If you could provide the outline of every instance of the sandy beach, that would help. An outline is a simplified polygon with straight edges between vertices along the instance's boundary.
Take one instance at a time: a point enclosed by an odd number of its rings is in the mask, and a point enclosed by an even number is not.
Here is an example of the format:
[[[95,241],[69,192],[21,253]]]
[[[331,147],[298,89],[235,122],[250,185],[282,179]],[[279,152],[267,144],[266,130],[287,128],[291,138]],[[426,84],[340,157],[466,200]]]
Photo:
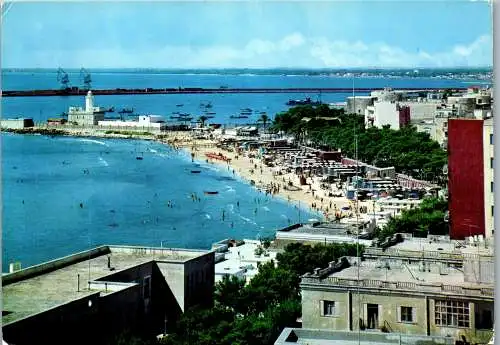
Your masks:
[[[77,129],[56,127],[65,135],[88,137],[152,140],[168,145],[177,149],[185,150],[191,154],[195,160],[207,161],[210,163],[225,166],[237,176],[254,185],[265,193],[267,191],[269,196],[281,198],[287,202],[295,204],[296,207],[320,214],[327,220],[335,219],[336,214],[345,217],[355,217],[355,205],[345,197],[334,197],[328,196],[328,192],[320,187],[320,179],[308,177],[305,185],[301,185],[299,176],[294,173],[277,175],[274,168],[266,166],[261,159],[247,156],[253,152],[244,152],[240,153],[217,147],[218,140],[199,139],[194,137],[192,133],[183,131],[172,131],[149,135],[141,133],[136,135],[112,133],[106,133],[106,130],[98,129]],[[220,154],[231,160],[227,161],[207,158],[206,153]],[[359,202],[358,206],[368,207],[368,213],[373,212],[373,202]],[[286,189],[290,182],[293,187]],[[350,205],[353,210],[346,210]]]
[[[271,196],[280,198],[294,204],[298,207],[305,208],[313,212],[317,212],[323,215],[325,218],[330,220],[335,219],[335,214],[340,212],[340,216],[347,217],[351,216],[355,217],[354,211],[341,210],[354,204],[345,197],[332,197],[328,196],[328,192],[322,189],[318,178],[307,178],[306,185],[300,185],[300,180],[298,175],[292,173],[277,175],[274,169],[263,164],[262,160],[254,157],[250,158],[245,154],[239,154],[235,151],[229,151],[215,146],[216,141],[200,140],[192,140],[190,145],[184,146],[194,155],[194,159],[207,161],[211,163],[227,166],[228,170],[234,170],[234,174],[251,183],[253,182],[256,187],[264,191],[268,191]],[[230,163],[222,160],[210,159],[206,157],[206,153],[211,153],[220,154],[230,159]],[[373,212],[373,206],[368,202],[359,202],[359,206],[364,206],[368,208],[369,212]],[[288,190],[284,187],[291,182],[294,190]],[[184,138],[185,143],[190,142],[190,138]]]

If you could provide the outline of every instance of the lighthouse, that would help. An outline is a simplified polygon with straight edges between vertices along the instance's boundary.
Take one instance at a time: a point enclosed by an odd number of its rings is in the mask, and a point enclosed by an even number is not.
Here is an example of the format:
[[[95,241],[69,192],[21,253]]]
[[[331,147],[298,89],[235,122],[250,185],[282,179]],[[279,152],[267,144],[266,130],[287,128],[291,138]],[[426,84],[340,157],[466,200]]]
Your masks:
[[[89,114],[93,114],[94,110],[94,104],[92,92],[89,90],[86,96],[86,105],[85,112]]]

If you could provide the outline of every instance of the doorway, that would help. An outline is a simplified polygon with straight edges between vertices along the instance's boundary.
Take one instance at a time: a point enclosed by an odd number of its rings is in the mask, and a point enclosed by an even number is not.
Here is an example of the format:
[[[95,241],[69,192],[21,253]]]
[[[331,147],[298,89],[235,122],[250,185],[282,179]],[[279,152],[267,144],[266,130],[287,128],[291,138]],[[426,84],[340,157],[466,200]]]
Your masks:
[[[367,328],[370,329],[377,329],[379,326],[379,306],[376,304],[367,304]]]

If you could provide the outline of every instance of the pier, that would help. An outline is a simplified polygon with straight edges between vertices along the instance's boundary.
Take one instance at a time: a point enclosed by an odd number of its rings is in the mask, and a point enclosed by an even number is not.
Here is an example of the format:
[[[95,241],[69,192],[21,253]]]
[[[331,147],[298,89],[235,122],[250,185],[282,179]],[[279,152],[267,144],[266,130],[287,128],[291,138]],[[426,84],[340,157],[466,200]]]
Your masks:
[[[119,88],[115,89],[92,89],[93,95],[128,95],[139,94],[143,95],[168,94],[224,94],[247,93],[304,93],[308,94],[335,93],[354,93],[352,88],[164,88],[156,89],[158,88],[126,89]],[[60,89],[30,90],[7,90],[2,92],[2,97],[65,96],[85,96],[89,90],[72,87],[74,88]],[[418,89],[410,88],[397,88],[397,90],[409,93],[428,92],[435,92],[444,90],[445,88],[438,89],[436,88],[422,88]],[[357,88],[353,90],[357,93],[368,93],[379,90],[383,90],[383,88]],[[452,92],[459,92],[465,90],[465,88],[451,88]]]

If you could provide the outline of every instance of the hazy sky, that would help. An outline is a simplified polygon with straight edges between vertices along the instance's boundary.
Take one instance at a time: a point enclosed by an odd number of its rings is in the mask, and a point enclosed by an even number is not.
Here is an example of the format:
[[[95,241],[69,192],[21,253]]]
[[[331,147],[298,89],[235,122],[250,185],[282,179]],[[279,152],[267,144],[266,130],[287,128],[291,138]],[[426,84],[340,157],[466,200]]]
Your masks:
[[[2,10],[2,67],[36,67],[91,68],[108,67],[191,68],[244,67],[254,68],[277,67],[306,67],[310,68],[343,67],[421,67],[492,66],[492,25],[489,4],[483,1],[448,0],[392,1],[252,1],[149,2],[51,2],[33,3],[15,2]]]

